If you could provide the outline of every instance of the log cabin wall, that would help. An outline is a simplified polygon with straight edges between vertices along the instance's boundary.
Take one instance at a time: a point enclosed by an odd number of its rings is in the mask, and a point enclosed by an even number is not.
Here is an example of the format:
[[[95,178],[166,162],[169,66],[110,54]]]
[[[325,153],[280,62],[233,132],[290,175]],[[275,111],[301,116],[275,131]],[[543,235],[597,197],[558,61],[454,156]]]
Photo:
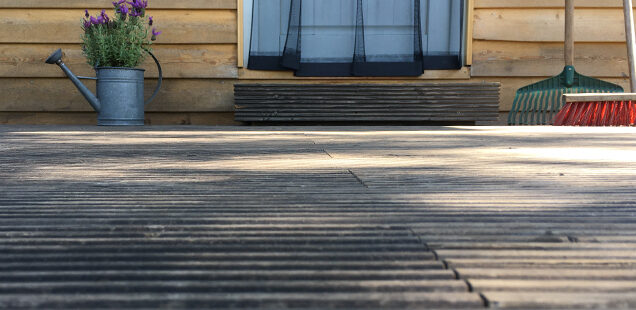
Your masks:
[[[75,124],[96,124],[96,115],[84,99],[57,66],[44,64],[44,59],[57,48],[61,47],[65,51],[64,61],[77,75],[94,76],[94,72],[85,62],[80,49],[80,23],[85,7],[94,15],[103,8],[112,13],[111,0],[0,0],[0,95],[0,123]],[[155,101],[147,106],[148,116],[152,124],[221,124],[231,122],[233,84],[238,76],[236,44],[237,40],[236,21],[236,0],[151,0],[148,14],[154,16],[157,27],[164,32],[153,47],[163,66],[165,80],[163,89]],[[157,71],[150,58],[143,66],[147,71],[146,93],[150,93],[156,84]]]
[[[165,83],[160,96],[146,108],[149,121],[153,124],[232,124],[233,96],[233,83],[240,82],[284,83],[392,83],[494,81],[503,83],[500,111],[505,112],[510,109],[515,90],[519,87],[559,73],[563,67],[563,0],[469,0],[471,22],[468,33],[473,38],[467,42],[472,50],[467,57],[468,66],[456,71],[428,71],[419,78],[295,78],[291,72],[254,71],[239,68],[239,2],[235,0],[151,0],[149,14],[156,17],[157,25],[163,32],[154,49],[164,68]],[[84,60],[79,47],[83,9],[87,8],[94,14],[103,8],[111,11],[108,0],[0,0],[0,123],[75,124],[95,124],[95,114],[57,66],[45,65],[42,61],[59,46],[65,50],[65,61],[77,75],[94,75]],[[576,15],[576,55],[575,66],[580,73],[628,86],[621,0],[578,0]],[[150,60],[144,66],[147,71],[147,93],[153,89],[157,72]]]
[[[471,74],[473,80],[498,81],[502,83],[502,91],[500,111],[510,111],[516,88],[559,74],[564,68],[563,44],[564,36],[564,0],[476,0],[474,14],[473,59]],[[621,85],[627,90],[629,86],[627,56],[622,8],[623,0],[575,0],[575,68],[579,73]]]

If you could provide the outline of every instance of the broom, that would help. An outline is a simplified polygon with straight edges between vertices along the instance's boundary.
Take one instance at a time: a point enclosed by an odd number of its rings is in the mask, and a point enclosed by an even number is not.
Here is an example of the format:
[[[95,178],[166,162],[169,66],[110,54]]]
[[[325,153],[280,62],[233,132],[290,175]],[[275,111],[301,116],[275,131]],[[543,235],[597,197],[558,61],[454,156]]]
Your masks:
[[[588,94],[564,95],[565,105],[557,115],[554,122],[554,126],[633,126],[636,121],[636,82],[635,45],[634,22],[632,0],[624,0],[625,29],[628,52],[628,58],[630,74],[630,87],[632,93],[616,94]]]
[[[565,50],[564,55],[566,65],[561,74],[545,80],[520,88],[517,92],[510,112],[508,118],[508,125],[543,125],[551,123],[554,116],[563,106],[562,95],[566,93],[576,93],[591,92],[608,93],[623,92],[623,88],[617,85],[582,75],[576,72],[573,65],[574,61],[574,41],[573,37],[574,21],[574,0],[566,0],[565,15]]]

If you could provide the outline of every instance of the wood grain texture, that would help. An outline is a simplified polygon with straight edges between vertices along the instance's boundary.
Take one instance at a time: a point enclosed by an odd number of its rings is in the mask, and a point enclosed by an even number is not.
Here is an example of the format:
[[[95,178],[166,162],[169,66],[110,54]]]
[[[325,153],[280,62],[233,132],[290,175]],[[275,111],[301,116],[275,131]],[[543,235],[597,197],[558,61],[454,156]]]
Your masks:
[[[474,61],[471,71],[472,77],[541,77],[558,75],[564,68],[563,51],[563,43],[509,42],[476,40],[474,44],[475,48],[473,57]],[[624,43],[577,43],[575,47],[575,56],[574,65],[577,71],[582,74],[599,78],[604,77],[620,78],[628,76],[628,68],[626,52],[626,47]]]
[[[164,77],[169,78],[237,78],[238,74],[236,64],[236,46],[232,44],[198,45],[167,45],[153,45],[153,51],[161,63]],[[89,76],[94,76],[95,72],[86,62],[85,58],[82,54],[80,46],[75,44],[0,44],[0,77],[4,78],[15,77],[65,77],[64,73],[57,66],[45,65],[44,61],[50,53],[61,47],[64,53],[63,60],[76,75]],[[152,58],[148,57],[140,67],[146,70],[145,76],[151,78],[158,77],[157,68]]]
[[[98,0],[86,0],[81,2],[74,0],[0,0],[0,8],[65,8],[96,9],[107,9],[111,8],[108,1]],[[182,0],[178,1],[168,0],[151,0],[149,7],[152,9],[236,9],[236,2],[233,0]]]
[[[82,112],[93,111],[72,83],[66,78],[5,78],[0,80],[0,111],[27,112]],[[153,103],[146,106],[146,111],[175,112],[231,112],[233,108],[233,100],[232,89],[234,82],[230,80],[200,79],[166,79],[158,96]],[[148,78],[145,84],[146,97],[150,96],[156,84],[156,80]],[[95,86],[93,82],[87,81],[86,85],[93,90]]]
[[[506,0],[476,0],[476,8],[564,8],[564,0],[516,0],[512,1]],[[602,1],[590,0],[575,0],[575,7],[588,8],[622,8],[622,0],[606,0]]]
[[[636,92],[636,36],[634,28],[634,13],[632,9],[633,5],[632,0],[624,0],[624,18],[626,38],[626,42],[628,53],[627,52],[628,57],[630,84],[630,92]]]
[[[235,119],[239,121],[252,122],[296,122],[319,121],[325,122],[334,121],[345,122],[368,121],[463,121],[470,122],[497,120],[499,97],[499,83],[455,83],[439,84],[354,84],[327,85],[323,84],[236,84],[234,93],[235,103]]]
[[[97,113],[93,112],[66,112],[62,113],[58,112],[0,112],[0,124],[5,125],[70,125],[93,125],[97,123]],[[240,125],[240,123],[233,121],[233,112],[145,112],[145,124],[150,125],[200,125],[204,126],[221,125]]]
[[[361,80],[367,80],[371,81],[376,80],[394,80],[398,81],[421,80],[460,80],[462,79],[469,80],[471,75],[469,67],[463,67],[458,70],[426,70],[420,77],[397,77],[393,78],[383,77],[295,77],[292,71],[275,71],[253,70],[242,68],[239,71],[239,79],[250,80],[291,80],[300,81],[307,80],[318,81],[322,80],[324,81]]]
[[[106,304],[122,308],[190,308],[213,307],[217,309],[265,308],[330,309],[439,309],[484,308],[484,299],[491,308],[540,309],[580,309],[633,308],[636,273],[636,195],[633,190],[636,163],[635,128],[505,127],[356,127],[158,127],[132,128],[36,126],[1,126],[0,133],[0,243],[0,303],[8,308],[27,305],[43,308],[94,308]]]
[[[90,111],[90,108],[72,84],[65,78],[2,78],[0,82],[0,91],[5,95],[0,98],[0,111],[49,111],[53,112]],[[169,79],[160,95],[153,104],[146,108],[152,110],[169,111],[234,111],[233,86],[236,81],[228,80],[204,79]],[[547,77],[524,78],[514,77],[494,77],[474,78],[473,82],[494,82],[501,83],[499,111],[509,111],[517,89]],[[610,78],[605,78],[606,81],[628,87],[630,82],[626,79]],[[379,84],[390,83],[404,84],[409,82],[400,80],[386,81],[379,80],[374,82]],[[147,92],[154,86],[154,81],[150,78],[146,83]],[[298,83],[298,81],[274,81],[281,83]],[[334,84],[329,80],[324,80],[323,84]],[[361,80],[357,83],[370,83],[366,80]],[[354,82],[352,81],[345,81],[338,84]],[[248,82],[263,82],[258,80]]]
[[[564,57],[566,66],[574,66],[574,14],[575,9],[574,0],[565,0],[565,36]]]
[[[79,43],[81,34],[80,21],[84,14],[82,9],[0,9],[0,20],[4,21],[0,31],[0,43],[50,43],[54,44],[69,43]],[[164,32],[157,43],[184,44],[236,43],[236,10],[188,10],[178,11],[157,9],[159,10],[149,10],[148,14],[154,16],[158,27]]]
[[[473,62],[473,38],[474,30],[475,4],[475,0],[467,0],[466,26],[465,43],[466,44],[465,53],[466,53],[465,58],[465,66],[471,66]]]
[[[515,8],[513,9],[475,9],[475,16],[474,39],[483,40],[527,42],[564,42],[564,9],[533,9]],[[611,9],[588,9],[576,9],[574,38],[576,42],[625,42],[625,35],[622,12],[619,8]]]

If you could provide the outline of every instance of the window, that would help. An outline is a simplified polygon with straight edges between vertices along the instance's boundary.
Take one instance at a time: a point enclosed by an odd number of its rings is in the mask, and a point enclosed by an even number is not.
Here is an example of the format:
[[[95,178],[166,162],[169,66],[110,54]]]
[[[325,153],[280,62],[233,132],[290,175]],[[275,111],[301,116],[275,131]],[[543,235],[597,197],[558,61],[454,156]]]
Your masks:
[[[248,68],[256,70],[293,70],[297,76],[418,76],[428,69],[459,69],[461,65],[464,0],[246,0],[246,20],[252,23],[246,28],[247,60]]]

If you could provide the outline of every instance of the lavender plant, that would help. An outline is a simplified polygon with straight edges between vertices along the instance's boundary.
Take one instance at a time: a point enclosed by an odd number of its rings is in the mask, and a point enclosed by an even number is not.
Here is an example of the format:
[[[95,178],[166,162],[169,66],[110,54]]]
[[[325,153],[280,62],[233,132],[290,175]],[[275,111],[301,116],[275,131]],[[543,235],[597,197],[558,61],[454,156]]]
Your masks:
[[[151,45],[161,33],[153,27],[154,21],[152,16],[146,17],[146,9],[148,5],[148,0],[114,1],[114,17],[110,18],[103,9],[98,16],[92,16],[85,9],[85,17],[82,21],[82,28],[85,33],[81,36],[83,53],[86,57],[89,64],[94,67],[123,67],[134,68],[144,61],[146,54],[146,50],[151,51]]]

